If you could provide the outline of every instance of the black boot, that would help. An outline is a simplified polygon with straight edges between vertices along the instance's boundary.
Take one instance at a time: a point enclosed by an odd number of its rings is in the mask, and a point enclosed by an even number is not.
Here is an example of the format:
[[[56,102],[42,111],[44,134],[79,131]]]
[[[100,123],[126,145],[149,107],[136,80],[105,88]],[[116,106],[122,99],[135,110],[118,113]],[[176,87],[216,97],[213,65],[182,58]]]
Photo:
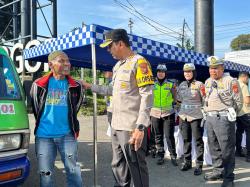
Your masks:
[[[157,164],[157,165],[161,165],[164,164],[164,158],[160,157],[159,159],[158,157]]]
[[[182,163],[181,170],[182,171],[186,171],[192,168],[192,165],[191,161],[186,161],[186,160]]]
[[[242,149],[240,150],[236,150],[235,155],[237,157],[245,157],[245,156]]]
[[[152,158],[156,158],[156,149],[152,149],[151,152],[151,154]]]
[[[246,162],[250,162],[250,157],[246,157]]]
[[[171,157],[171,162],[173,165],[174,166],[178,166],[178,165],[177,161],[175,157]]]
[[[202,174],[202,166],[200,165],[201,166],[196,166],[195,170],[194,171],[194,175],[196,175],[197,176]]]
[[[223,187],[234,187],[234,182],[232,181],[223,181],[222,185],[220,186]]]

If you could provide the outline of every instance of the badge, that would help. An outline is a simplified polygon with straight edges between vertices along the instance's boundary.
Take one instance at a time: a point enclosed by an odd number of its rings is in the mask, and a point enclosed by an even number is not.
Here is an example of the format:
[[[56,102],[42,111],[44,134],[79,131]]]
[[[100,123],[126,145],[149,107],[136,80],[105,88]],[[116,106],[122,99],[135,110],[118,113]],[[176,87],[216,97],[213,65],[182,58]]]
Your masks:
[[[121,82],[120,87],[123,91],[124,90],[128,88],[128,86],[126,82]]]
[[[239,88],[237,83],[235,81],[232,85],[232,89],[234,93],[238,93],[239,92]]]
[[[205,86],[203,85],[200,86],[200,91],[203,97],[204,96],[206,95],[205,90]]]

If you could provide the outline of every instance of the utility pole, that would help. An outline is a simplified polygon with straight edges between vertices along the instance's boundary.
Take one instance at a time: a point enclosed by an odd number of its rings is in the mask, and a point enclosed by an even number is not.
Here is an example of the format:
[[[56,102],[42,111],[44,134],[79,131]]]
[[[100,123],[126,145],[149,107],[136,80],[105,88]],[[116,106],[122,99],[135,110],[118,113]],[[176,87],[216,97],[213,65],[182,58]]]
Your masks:
[[[130,34],[132,34],[132,28],[134,23],[130,17],[129,20],[128,26],[130,30]]]
[[[181,37],[182,43],[181,47],[182,45],[182,48],[184,48],[185,34],[185,24],[186,26],[185,18],[184,18],[182,30],[182,36]]]

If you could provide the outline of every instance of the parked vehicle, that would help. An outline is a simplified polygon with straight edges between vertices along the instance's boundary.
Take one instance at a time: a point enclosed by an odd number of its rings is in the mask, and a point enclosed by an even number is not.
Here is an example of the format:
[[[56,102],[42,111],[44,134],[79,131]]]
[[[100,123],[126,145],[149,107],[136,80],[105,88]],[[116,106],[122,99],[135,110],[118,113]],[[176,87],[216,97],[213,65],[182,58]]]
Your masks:
[[[30,166],[30,162],[27,155],[29,144],[30,134],[28,118],[25,102],[25,97],[24,92],[13,62],[6,53],[3,48],[0,47],[0,186],[16,186],[23,183],[29,174]]]

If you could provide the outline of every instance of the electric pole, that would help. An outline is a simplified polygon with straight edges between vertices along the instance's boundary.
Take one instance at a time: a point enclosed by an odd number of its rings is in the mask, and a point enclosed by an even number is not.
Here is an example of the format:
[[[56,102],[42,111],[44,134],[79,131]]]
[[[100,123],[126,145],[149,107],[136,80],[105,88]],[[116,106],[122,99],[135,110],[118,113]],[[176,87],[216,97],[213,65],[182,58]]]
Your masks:
[[[129,20],[128,26],[130,30],[130,34],[132,34],[132,28],[134,23],[130,17]]]
[[[185,34],[185,27],[186,23],[184,18],[183,24],[182,31],[181,41],[182,39],[182,46],[181,44],[182,48],[184,48]]]

